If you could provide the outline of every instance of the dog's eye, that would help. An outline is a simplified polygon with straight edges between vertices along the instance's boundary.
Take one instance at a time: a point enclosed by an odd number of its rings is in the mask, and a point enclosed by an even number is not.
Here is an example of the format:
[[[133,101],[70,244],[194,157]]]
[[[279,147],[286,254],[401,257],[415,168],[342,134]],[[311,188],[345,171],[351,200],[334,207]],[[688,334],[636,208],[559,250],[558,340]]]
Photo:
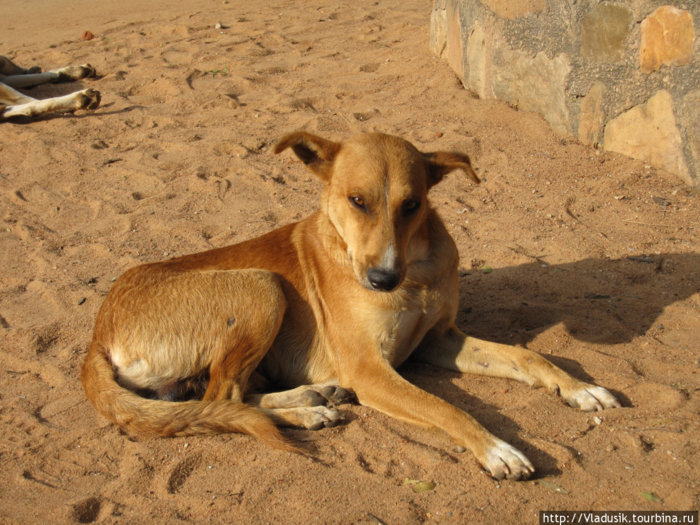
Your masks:
[[[366,211],[366,205],[364,199],[360,196],[355,195],[349,197],[350,202],[356,207],[364,211]]]
[[[402,211],[405,216],[409,216],[415,213],[420,207],[420,201],[413,199],[408,199],[403,202],[402,207]]]

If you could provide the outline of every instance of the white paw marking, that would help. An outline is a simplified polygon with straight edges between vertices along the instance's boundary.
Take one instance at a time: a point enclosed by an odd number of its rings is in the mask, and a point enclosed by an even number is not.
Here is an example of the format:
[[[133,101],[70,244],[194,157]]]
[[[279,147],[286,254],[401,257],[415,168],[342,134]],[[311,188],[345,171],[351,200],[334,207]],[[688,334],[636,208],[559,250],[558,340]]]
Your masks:
[[[504,478],[515,480],[523,480],[529,478],[535,470],[532,464],[524,454],[504,441],[498,440],[487,452],[483,465],[490,473],[493,478],[500,480]]]
[[[566,400],[570,406],[586,411],[600,411],[609,408],[616,408],[621,406],[618,400],[606,389],[602,387],[591,385],[585,385],[566,396]]]

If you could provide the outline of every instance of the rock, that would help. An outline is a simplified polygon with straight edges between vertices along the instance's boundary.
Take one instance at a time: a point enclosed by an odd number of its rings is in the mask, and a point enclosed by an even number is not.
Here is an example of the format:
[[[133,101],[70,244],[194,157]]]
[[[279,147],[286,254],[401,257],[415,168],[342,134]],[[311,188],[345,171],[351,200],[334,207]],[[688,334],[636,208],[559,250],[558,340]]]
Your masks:
[[[673,110],[673,101],[669,92],[665,90],[660,90],[645,103],[634,107],[609,122],[605,128],[604,139],[605,149],[621,153],[646,162],[656,167],[661,168],[678,175],[687,182],[692,184],[683,155],[681,137],[676,122]]]
[[[689,146],[690,161],[693,166],[692,172],[697,173],[700,169],[700,89],[696,89],[687,93],[682,100],[678,113],[678,120],[685,143]],[[695,182],[699,183],[696,177]]]
[[[458,3],[454,0],[447,0],[446,8],[447,26],[447,39],[446,43],[447,59],[448,63],[456,73],[463,83],[465,77],[463,57],[462,26],[461,27],[459,8]]]
[[[446,0],[437,0],[431,13],[430,22],[430,40],[429,44],[431,52],[442,59],[446,51],[447,41],[447,23]]]
[[[546,0],[482,0],[480,1],[497,15],[502,18],[513,19],[542,12],[546,6]]]
[[[436,0],[430,17],[430,49],[436,56],[447,59],[448,63],[457,74],[462,82],[464,79],[464,72],[462,34],[459,10],[457,0]]]
[[[468,39],[467,52],[468,74],[467,83],[467,87],[474,92],[481,98],[493,98],[487,68],[490,63],[491,44],[486,40],[491,38],[490,33],[485,33],[479,20],[475,20],[472,32]]]
[[[681,3],[679,8],[664,4],[664,0],[649,2],[624,2],[617,0],[582,2],[548,2],[544,0],[433,0],[430,46],[433,53],[447,61],[463,84],[481,98],[502,100],[521,110],[539,112],[559,134],[573,134],[584,143],[624,153],[676,174],[692,186],[700,186],[700,109],[697,77],[700,61],[693,23],[700,15],[698,1]],[[663,73],[649,74],[665,66]],[[644,130],[640,123],[655,129]]]
[[[605,113],[602,107],[605,90],[605,85],[601,82],[595,82],[591,87],[588,93],[583,99],[579,116],[578,133],[578,137],[581,142],[590,145],[600,144],[602,141],[602,129],[605,118]]]
[[[609,61],[613,62],[621,60],[624,55],[625,45],[632,26],[633,14],[630,8],[624,6],[607,2],[602,2],[593,9],[584,17],[581,28],[581,54],[602,61]]]
[[[507,44],[494,42],[492,89],[495,96],[526,111],[533,111],[541,113],[554,129],[562,133],[571,133],[565,88],[568,76],[571,69],[568,57],[564,54],[560,54],[550,60],[544,52],[537,53],[534,57],[529,53],[512,49]]]
[[[644,20],[641,25],[640,66],[643,72],[650,73],[657,70],[664,65],[680,65],[689,64],[692,58],[694,37],[695,37],[692,16],[690,12],[670,6],[662,6],[657,9]]]

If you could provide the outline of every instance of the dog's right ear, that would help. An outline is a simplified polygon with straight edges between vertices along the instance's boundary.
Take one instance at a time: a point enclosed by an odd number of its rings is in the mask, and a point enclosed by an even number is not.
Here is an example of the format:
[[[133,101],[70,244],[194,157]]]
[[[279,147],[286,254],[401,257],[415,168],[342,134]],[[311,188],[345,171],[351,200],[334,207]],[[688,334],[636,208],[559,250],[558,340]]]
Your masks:
[[[427,160],[429,188],[441,181],[445,174],[457,169],[462,169],[477,185],[481,182],[474,170],[471,164],[470,158],[466,154],[437,151],[439,152],[423,153],[426,162]]]
[[[274,152],[277,154],[291,147],[298,158],[323,180],[329,180],[334,160],[336,155],[340,149],[340,144],[335,142],[330,141],[304,131],[297,131],[284,136],[275,147]]]

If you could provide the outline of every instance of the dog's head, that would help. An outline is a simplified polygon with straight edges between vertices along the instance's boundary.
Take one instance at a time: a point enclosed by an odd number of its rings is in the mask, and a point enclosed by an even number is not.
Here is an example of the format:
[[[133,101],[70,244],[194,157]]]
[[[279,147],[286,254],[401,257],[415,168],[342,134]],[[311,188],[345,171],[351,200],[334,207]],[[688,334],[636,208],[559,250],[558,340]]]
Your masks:
[[[439,182],[445,174],[456,169],[463,169],[475,183],[479,182],[467,155],[447,152],[421,153],[408,142],[397,137],[376,133],[358,135],[341,143],[333,142],[299,130],[286,136],[276,145],[275,154],[291,147],[295,153],[325,184],[322,206],[325,213],[342,240],[357,279],[366,288],[378,291],[392,291],[403,282],[408,265],[421,247],[427,242],[426,221],[430,211],[427,195],[430,188]]]

